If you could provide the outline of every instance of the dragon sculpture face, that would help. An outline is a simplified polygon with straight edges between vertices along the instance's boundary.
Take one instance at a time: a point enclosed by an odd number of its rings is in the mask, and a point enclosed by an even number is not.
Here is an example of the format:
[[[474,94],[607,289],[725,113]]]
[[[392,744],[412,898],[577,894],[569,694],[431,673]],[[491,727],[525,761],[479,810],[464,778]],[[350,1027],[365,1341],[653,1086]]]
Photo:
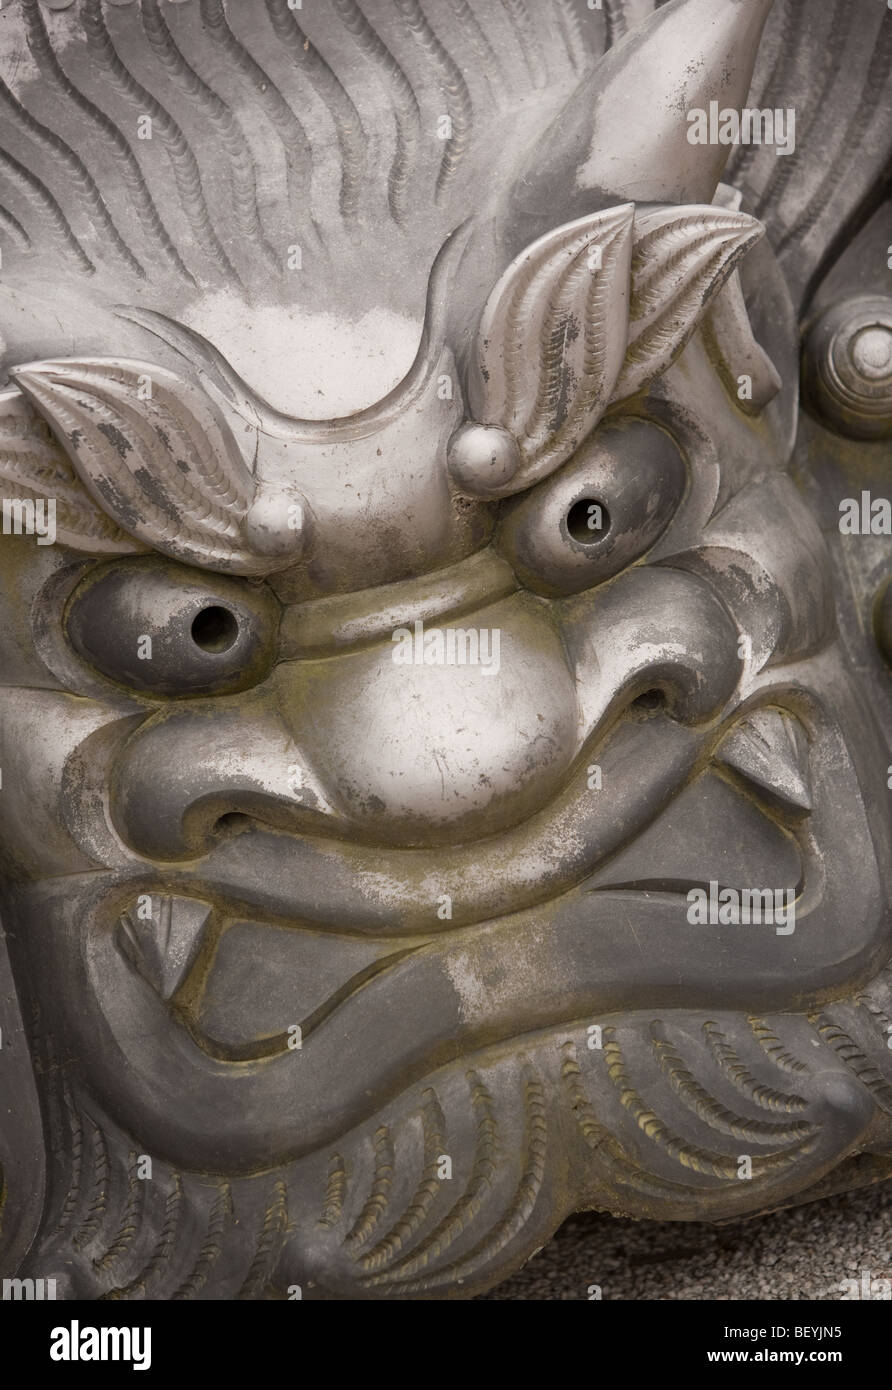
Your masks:
[[[770,148],[692,144],[688,112],[743,104],[814,59],[769,0],[605,0],[604,11],[447,0],[342,0],[298,14],[283,0],[18,1],[1,11],[4,391],[0,397],[0,837],[2,872],[0,1127],[2,1272],[52,1276],[74,1297],[466,1297],[506,1277],[575,1209],[683,1219],[739,1216],[887,1175],[892,1160],[888,755],[889,533],[839,534],[840,501],[885,498],[892,397],[892,304],[878,198],[885,66],[864,78],[854,152],[825,169],[821,143],[780,161]],[[841,24],[845,66],[889,50],[892,18],[873,6],[867,27]],[[806,409],[799,402],[800,322],[804,328]],[[732,904],[764,905],[746,922]]]

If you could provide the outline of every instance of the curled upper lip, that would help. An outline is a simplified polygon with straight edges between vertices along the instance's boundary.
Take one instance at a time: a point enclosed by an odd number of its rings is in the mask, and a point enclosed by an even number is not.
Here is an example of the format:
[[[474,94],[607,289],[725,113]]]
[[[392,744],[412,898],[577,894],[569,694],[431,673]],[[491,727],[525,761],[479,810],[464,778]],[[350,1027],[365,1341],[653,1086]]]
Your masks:
[[[368,938],[364,956],[347,960],[340,987],[308,995],[302,962],[311,935],[328,927],[331,949],[344,949],[358,923],[314,923],[308,931],[305,913],[294,914],[307,902],[306,860],[300,856],[301,842],[249,823],[244,834],[250,865],[259,864],[264,877],[246,881],[243,859],[232,870],[232,880],[226,884],[208,861],[203,866],[204,886],[212,883],[221,900],[218,912],[196,895],[157,892],[146,899],[154,906],[151,920],[131,908],[123,912],[116,931],[119,946],[146,981],[170,1004],[202,1052],[222,1062],[259,1061],[288,1050],[289,1033],[264,1033],[240,1041],[220,1040],[201,1023],[201,999],[210,961],[215,962],[221,930],[238,921],[240,905],[264,909],[260,920],[271,925],[277,908],[288,914],[286,942],[307,1008],[298,1017],[305,1041],[360,989],[424,947],[438,948],[438,937],[460,931],[467,908],[435,929],[430,912],[426,924],[414,919],[403,922],[403,935],[390,921],[388,933]],[[741,719],[725,721],[704,750],[711,766],[733,767],[737,777],[748,776],[769,802],[785,796],[788,810],[803,811],[795,797],[809,784],[809,757],[802,724],[789,714],[765,704],[748,710]],[[621,757],[633,756],[641,742],[667,738],[667,717],[657,713],[642,723],[625,723],[616,740]],[[637,887],[658,892],[686,892],[687,884],[619,883],[609,876],[611,863],[622,863],[622,855],[606,866],[607,877],[589,878],[590,888],[610,892]],[[761,752],[784,741],[790,750],[774,778],[765,777]],[[533,905],[517,880],[503,907],[515,911]],[[564,872],[578,879],[578,869],[595,870],[595,863],[570,858]],[[588,825],[581,841],[589,850],[605,828]],[[396,877],[407,872],[407,852],[403,852],[399,861],[385,866]],[[692,746],[682,738],[674,752],[691,756]],[[458,862],[439,870],[448,876],[462,871]],[[562,879],[551,883],[554,897],[569,884]],[[371,901],[367,881],[360,884],[366,902]],[[518,863],[518,855],[505,855],[504,863]],[[667,783],[657,813],[666,807]],[[644,826],[633,825],[633,844]],[[552,820],[560,820],[561,808],[552,808]],[[603,805],[598,798],[589,798],[589,806]],[[503,879],[500,890],[510,888]]]
[[[281,832],[246,817],[240,832],[216,847],[192,869],[182,871],[182,882],[199,880],[235,908],[317,927],[399,937],[442,932],[516,912],[560,896],[658,817],[698,768],[705,767],[716,753],[727,762],[724,744],[732,730],[741,735],[738,710],[709,733],[689,730],[659,710],[643,722],[620,721],[598,753],[603,780],[611,789],[609,796],[591,792],[585,758],[561,795],[524,823],[488,840],[430,850],[374,847]],[[777,790],[758,782],[756,765],[751,779],[771,803],[781,796],[790,772],[786,764],[779,769]],[[436,908],[444,897],[450,898],[451,918],[439,919]],[[734,748],[737,775],[747,775],[739,748]],[[623,775],[631,767],[646,769],[646,776]],[[803,746],[801,767],[807,779],[807,749]]]

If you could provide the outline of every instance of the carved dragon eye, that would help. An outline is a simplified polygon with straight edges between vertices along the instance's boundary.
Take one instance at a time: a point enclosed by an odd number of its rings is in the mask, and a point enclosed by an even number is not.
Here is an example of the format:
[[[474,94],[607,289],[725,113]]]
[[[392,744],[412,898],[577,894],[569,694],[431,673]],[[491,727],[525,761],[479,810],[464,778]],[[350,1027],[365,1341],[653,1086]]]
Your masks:
[[[550,597],[578,592],[610,578],[649,550],[668,524],[685,492],[686,466],[672,439],[656,426],[637,418],[602,428],[565,468],[508,506],[499,531],[499,547],[527,588]]]
[[[81,656],[110,680],[133,689],[166,696],[232,692],[255,684],[267,674],[275,654],[279,609],[275,598],[264,587],[216,575],[206,575],[153,555],[109,562],[89,572],[69,600],[65,622],[69,641]]]

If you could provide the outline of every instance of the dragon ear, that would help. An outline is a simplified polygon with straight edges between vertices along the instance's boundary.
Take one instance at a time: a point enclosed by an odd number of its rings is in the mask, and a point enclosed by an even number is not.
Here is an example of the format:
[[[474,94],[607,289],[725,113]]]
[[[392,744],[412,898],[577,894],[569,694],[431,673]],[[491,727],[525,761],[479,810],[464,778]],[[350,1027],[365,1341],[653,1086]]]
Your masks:
[[[566,462],[594,428],[609,405],[632,396],[669,367],[684,348],[703,314],[747,250],[764,234],[761,224],[749,216],[707,206],[657,208],[638,218],[629,204],[583,218],[542,237],[513,261],[495,287],[484,308],[469,368],[468,395],[473,422],[462,426],[449,443],[449,465],[453,481],[465,494],[504,497],[533,485]]]
[[[128,536],[186,563],[234,574],[262,574],[294,563],[300,558],[305,511],[299,498],[284,494],[259,494],[225,418],[202,391],[164,368],[140,362],[96,358],[37,362],[19,367],[11,373],[18,386],[50,428],[84,487],[106,515]]]

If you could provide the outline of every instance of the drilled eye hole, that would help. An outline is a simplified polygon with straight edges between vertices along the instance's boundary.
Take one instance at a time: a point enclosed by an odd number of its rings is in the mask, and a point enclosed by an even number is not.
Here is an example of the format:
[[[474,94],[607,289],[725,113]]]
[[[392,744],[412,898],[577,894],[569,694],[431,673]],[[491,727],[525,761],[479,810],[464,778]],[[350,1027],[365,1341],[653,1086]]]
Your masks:
[[[571,539],[583,545],[595,545],[604,539],[610,527],[610,518],[608,510],[604,503],[595,498],[582,498],[573,504],[566,516],[566,530]]]
[[[199,648],[210,653],[223,653],[234,644],[238,635],[238,623],[233,613],[228,609],[215,605],[201,609],[193,620],[191,628],[192,639]]]

